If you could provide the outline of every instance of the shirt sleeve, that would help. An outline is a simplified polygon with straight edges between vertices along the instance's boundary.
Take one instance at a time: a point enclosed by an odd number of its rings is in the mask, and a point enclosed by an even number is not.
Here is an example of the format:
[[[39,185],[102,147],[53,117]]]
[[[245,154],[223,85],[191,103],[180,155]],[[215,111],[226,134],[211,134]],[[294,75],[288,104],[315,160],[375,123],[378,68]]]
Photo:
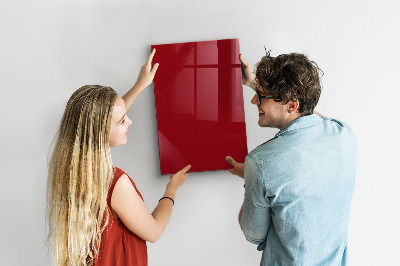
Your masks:
[[[261,178],[258,164],[252,156],[248,155],[245,161],[245,170],[244,174],[245,186],[245,192],[242,215],[240,221],[241,230],[242,230],[247,240],[252,243],[264,246],[269,228],[271,224],[270,203],[266,192],[266,188]]]

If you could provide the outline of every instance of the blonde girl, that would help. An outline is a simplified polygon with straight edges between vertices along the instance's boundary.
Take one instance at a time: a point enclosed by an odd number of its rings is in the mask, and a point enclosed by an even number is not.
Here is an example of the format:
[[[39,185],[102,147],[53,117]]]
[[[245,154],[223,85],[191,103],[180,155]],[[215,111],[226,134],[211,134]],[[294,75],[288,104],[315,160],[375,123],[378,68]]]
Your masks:
[[[189,165],[171,177],[164,194],[154,211],[150,213],[134,183],[126,173],[120,169],[112,166],[110,148],[125,144],[127,140],[127,131],[132,122],[126,114],[142,90],[152,83],[159,64],[150,67],[155,51],[154,49],[141,69],[136,83],[121,99],[112,88],[96,85],[82,87],[73,93],[66,106],[55,141],[49,165],[47,203],[49,228],[48,243],[52,246],[53,264],[58,265],[147,265],[147,250],[146,241],[157,242],[169,221],[178,187],[184,183],[188,176]]]

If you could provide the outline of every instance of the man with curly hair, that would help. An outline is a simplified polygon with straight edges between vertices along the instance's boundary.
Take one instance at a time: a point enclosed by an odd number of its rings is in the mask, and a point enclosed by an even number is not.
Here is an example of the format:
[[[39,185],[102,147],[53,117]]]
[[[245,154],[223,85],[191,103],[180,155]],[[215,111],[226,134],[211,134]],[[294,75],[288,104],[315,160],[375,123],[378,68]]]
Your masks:
[[[320,70],[317,65],[302,54],[292,53],[272,57],[268,52],[256,66],[256,71],[240,56],[243,84],[252,88],[256,92],[250,103],[257,105],[259,116],[258,124],[262,127],[272,127],[280,130],[274,137],[256,148],[247,155],[244,163],[238,163],[228,155],[225,160],[234,167],[229,172],[244,178],[245,186],[244,202],[239,214],[239,223],[247,240],[258,245],[258,250],[263,251],[261,265],[346,265],[348,224],[356,171],[356,142],[354,134],[348,125],[341,121],[324,117],[314,112],[321,93]]]

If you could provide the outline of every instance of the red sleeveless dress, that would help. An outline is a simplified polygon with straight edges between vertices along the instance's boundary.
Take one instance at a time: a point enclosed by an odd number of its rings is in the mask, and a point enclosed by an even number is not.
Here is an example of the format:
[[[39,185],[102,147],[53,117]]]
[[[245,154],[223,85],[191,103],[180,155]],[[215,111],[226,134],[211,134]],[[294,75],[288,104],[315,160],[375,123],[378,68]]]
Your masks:
[[[118,266],[122,265],[137,266],[148,266],[147,246],[145,241],[133,233],[124,225],[122,221],[116,219],[112,212],[111,203],[111,197],[116,183],[122,175],[127,173],[117,167],[113,167],[114,171],[114,178],[110,187],[107,198],[107,202],[109,210],[109,222],[102,234],[102,236],[99,251],[99,257],[94,263],[95,266],[112,265]],[[134,182],[129,178],[138,194],[143,199]]]

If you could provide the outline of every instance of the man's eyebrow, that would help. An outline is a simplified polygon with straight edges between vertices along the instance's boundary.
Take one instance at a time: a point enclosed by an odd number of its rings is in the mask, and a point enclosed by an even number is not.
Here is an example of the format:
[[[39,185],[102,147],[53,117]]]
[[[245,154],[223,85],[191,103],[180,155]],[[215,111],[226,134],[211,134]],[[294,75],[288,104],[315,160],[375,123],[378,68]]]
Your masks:
[[[123,116],[118,122],[119,123],[123,120],[126,115],[126,112]]]

